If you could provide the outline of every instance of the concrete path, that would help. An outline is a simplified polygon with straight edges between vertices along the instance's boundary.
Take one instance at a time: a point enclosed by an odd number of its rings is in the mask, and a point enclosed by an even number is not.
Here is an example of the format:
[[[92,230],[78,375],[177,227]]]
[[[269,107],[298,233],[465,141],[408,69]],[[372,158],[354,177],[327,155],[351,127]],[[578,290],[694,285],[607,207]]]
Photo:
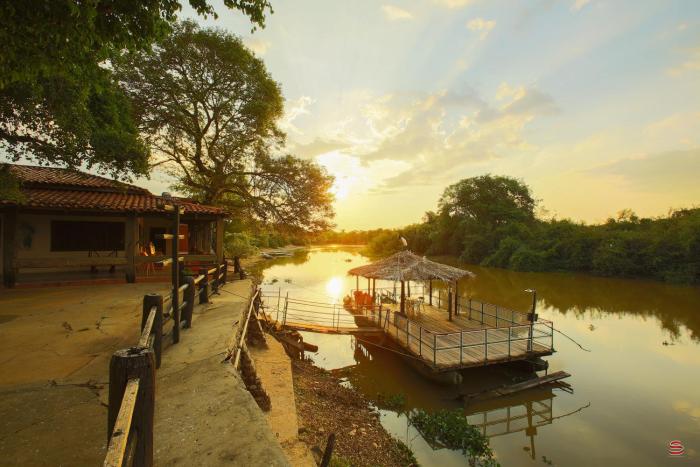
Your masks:
[[[157,375],[157,390],[155,430],[156,466],[217,466],[221,465],[256,466],[284,466],[289,465],[263,414],[230,363],[223,361],[235,346],[235,339],[243,322],[251,285],[250,281],[240,281],[226,285],[219,296],[213,297],[211,305],[195,310],[192,329],[183,331],[180,343],[164,353],[161,369]]]
[[[315,459],[305,443],[298,439],[298,424],[291,366],[291,362],[282,345],[270,335],[266,335],[267,344],[265,348],[259,347],[250,347],[250,353],[255,365],[256,371],[261,383],[271,400],[271,409],[266,415],[267,420],[275,436],[281,445],[290,463],[296,467],[316,467]]]

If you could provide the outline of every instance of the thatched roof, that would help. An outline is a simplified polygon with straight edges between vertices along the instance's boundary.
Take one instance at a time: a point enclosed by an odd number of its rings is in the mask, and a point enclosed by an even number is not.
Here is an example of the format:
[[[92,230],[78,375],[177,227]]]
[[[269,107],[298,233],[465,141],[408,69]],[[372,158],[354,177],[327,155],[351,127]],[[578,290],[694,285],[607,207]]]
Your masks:
[[[432,261],[417,255],[405,249],[388,257],[370,264],[351,269],[348,274],[370,278],[397,281],[411,280],[415,281],[430,280],[454,281],[466,276],[474,277],[472,272]]]

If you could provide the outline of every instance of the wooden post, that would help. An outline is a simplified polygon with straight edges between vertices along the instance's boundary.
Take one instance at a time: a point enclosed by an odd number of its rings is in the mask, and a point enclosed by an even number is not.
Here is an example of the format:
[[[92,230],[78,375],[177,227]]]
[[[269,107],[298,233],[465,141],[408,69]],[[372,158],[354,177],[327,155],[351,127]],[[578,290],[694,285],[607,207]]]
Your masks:
[[[401,288],[400,307],[400,312],[405,315],[405,285],[404,281],[401,281]]]
[[[410,297],[411,297],[411,290],[410,285],[410,281],[411,280],[407,281],[407,296]]]
[[[222,284],[225,284],[227,281],[227,276],[228,264],[226,259],[224,257],[223,266],[223,271]]]
[[[119,411],[126,386],[129,379],[139,378],[139,387],[131,425],[138,437],[135,450],[133,464],[136,466],[149,467],[153,465],[153,437],[155,394],[155,369],[154,354],[152,350],[143,348],[130,348],[116,351],[113,355],[110,362],[109,383],[108,430],[108,441],[112,433]],[[128,436],[128,432],[123,435]]]
[[[215,248],[216,260],[217,264],[221,264],[223,262],[224,254],[223,248],[224,238],[224,221],[223,217],[218,217],[216,221],[216,237]]]
[[[432,307],[433,301],[433,296],[432,298],[433,290],[433,284],[432,280],[433,279],[429,280],[429,305],[431,305]]]
[[[17,275],[17,269],[14,264],[16,256],[17,216],[17,209],[12,209],[5,212],[2,224],[2,245],[3,271],[3,282],[6,287],[11,288],[15,286]]]
[[[182,318],[185,323],[185,328],[192,328],[192,318],[194,305],[195,295],[195,284],[193,276],[185,276],[184,281],[188,286],[183,295],[183,299],[187,304],[183,310],[183,314]]]
[[[459,306],[458,308],[459,302],[459,294],[458,281],[455,281],[455,287],[454,306],[454,311],[456,315],[459,315]]]
[[[153,338],[153,348],[155,356],[155,360],[156,368],[160,368],[161,364],[163,327],[163,296],[159,294],[145,294],[143,300],[143,304],[141,328],[142,332],[152,308],[156,307],[156,313],[152,328]]]
[[[367,293],[369,294],[371,290],[370,291],[371,287],[371,279],[369,278],[367,278]]]
[[[448,290],[448,320],[451,321],[452,321],[452,312],[453,314],[452,305],[453,305],[452,300],[452,291],[450,287]]]
[[[359,291],[359,276],[356,275],[356,289],[354,290]]]
[[[126,269],[126,283],[134,283],[136,280],[136,266],[135,259],[138,254],[139,244],[139,225],[137,217],[134,213],[130,213],[127,217],[125,227],[125,254],[127,262]]]
[[[204,276],[200,282],[199,289],[199,304],[209,303],[208,295],[209,297],[209,286],[208,273],[206,268],[199,269],[199,274]]]
[[[172,230],[173,239],[171,240],[172,244],[172,264],[172,298],[171,302],[172,306],[172,316],[174,324],[173,331],[173,344],[179,343],[180,329],[179,291],[179,279],[180,273],[179,269],[180,263],[178,259],[179,257],[179,236],[180,214],[180,207],[176,203],[174,206],[174,216]]]
[[[372,296],[373,304],[377,303],[376,302],[376,279],[375,277],[372,281]]]

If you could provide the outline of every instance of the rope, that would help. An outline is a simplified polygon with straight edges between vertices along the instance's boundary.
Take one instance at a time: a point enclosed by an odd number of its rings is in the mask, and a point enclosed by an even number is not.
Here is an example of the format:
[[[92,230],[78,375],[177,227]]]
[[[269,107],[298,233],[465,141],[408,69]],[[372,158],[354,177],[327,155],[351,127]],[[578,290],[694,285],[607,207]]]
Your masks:
[[[563,332],[558,329],[557,329],[552,326],[553,330],[559,333],[574,343],[581,349],[587,352],[593,352],[589,349],[585,349],[582,345],[572,338]]]

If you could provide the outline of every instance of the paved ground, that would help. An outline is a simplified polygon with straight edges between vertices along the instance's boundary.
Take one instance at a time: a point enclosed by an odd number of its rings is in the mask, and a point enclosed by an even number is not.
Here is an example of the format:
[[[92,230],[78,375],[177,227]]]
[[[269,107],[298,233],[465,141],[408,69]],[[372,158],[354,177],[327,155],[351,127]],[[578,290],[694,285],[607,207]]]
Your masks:
[[[143,293],[162,290],[162,284],[120,284],[99,286],[0,290],[0,420],[0,465],[53,466],[76,466],[101,464],[106,447],[106,405],[108,364],[113,350],[133,345],[138,337]],[[158,465],[180,464],[185,465],[257,465],[250,459],[260,459],[261,465],[284,465],[284,458],[255,403],[229,365],[220,363],[226,351],[226,341],[234,331],[251,283],[247,281],[228,284],[208,307],[196,307],[193,328],[182,332],[180,344],[166,348],[162,367],[157,376],[156,443]],[[208,456],[196,460],[185,457],[194,453]],[[250,458],[248,452],[260,457]]]
[[[275,436],[281,445],[290,463],[296,467],[316,467],[316,463],[312,454],[305,443],[298,439],[298,423],[293,382],[291,362],[282,345],[270,335],[266,335],[267,346],[263,347],[250,347],[250,352],[254,362],[257,374],[271,401],[271,409],[266,415],[267,420]]]

